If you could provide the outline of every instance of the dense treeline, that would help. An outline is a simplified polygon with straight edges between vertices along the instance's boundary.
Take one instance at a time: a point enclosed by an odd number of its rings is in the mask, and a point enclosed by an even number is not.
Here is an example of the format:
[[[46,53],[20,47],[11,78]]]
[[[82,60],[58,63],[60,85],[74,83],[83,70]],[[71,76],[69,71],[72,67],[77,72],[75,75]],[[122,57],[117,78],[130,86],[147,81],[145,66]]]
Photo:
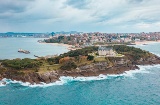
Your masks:
[[[9,67],[15,69],[23,69],[32,68],[36,68],[42,65],[42,64],[43,63],[38,60],[31,59],[27,58],[23,59],[20,59],[6,60],[3,61],[2,64],[3,65],[7,67]]]
[[[56,37],[49,39],[45,39],[44,42],[49,43],[63,43],[68,44],[68,41],[71,41],[71,37],[69,36],[60,36]]]
[[[150,53],[139,48],[132,47],[130,46],[120,45],[116,45],[113,47],[116,52],[122,54],[126,55],[131,56],[133,60],[139,60],[140,58],[144,58],[149,56],[150,54]]]

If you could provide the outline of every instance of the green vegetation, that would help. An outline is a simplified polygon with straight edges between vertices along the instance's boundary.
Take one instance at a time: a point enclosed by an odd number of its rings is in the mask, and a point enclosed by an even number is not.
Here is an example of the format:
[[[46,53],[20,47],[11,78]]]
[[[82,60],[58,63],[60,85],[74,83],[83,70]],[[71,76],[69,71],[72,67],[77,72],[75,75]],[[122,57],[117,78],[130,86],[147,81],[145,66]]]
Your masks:
[[[49,43],[60,43],[69,44],[70,40],[71,42],[72,37],[68,36],[58,36],[58,39],[57,37],[49,39],[45,39],[44,42]]]
[[[94,56],[88,55],[87,60],[91,61],[94,60]]]
[[[88,56],[88,54],[98,50],[98,47],[88,47],[84,48],[72,51],[66,52],[68,53],[61,54],[57,57],[53,58],[50,58],[46,60],[50,63],[59,64],[59,60],[62,58],[67,57],[73,57],[76,59],[74,60],[80,61],[78,60],[82,57],[80,56]]]
[[[66,61],[68,62],[63,63],[61,67],[60,68],[60,69],[65,70],[69,70],[76,69],[77,68],[77,64],[76,66],[75,62],[71,61]]]
[[[19,69],[17,70],[21,69],[34,68],[36,68],[42,65],[42,61],[41,63],[40,61],[27,58],[23,59],[20,59],[6,60],[2,62],[2,66],[3,65],[7,67],[9,67],[15,69]]]
[[[43,65],[40,66],[38,70],[39,73],[43,73],[48,71],[59,70],[59,69],[61,65],[59,64],[53,64],[51,65],[46,62],[44,62]]]
[[[139,60],[141,58],[145,58],[151,55],[152,54],[146,51],[142,50],[139,48],[132,47],[123,45],[116,45],[112,47],[114,48],[114,49],[117,53],[122,54],[130,58],[131,59],[135,60]]]
[[[97,57],[93,60],[95,60],[95,62],[99,62],[108,61],[104,58],[106,57]]]

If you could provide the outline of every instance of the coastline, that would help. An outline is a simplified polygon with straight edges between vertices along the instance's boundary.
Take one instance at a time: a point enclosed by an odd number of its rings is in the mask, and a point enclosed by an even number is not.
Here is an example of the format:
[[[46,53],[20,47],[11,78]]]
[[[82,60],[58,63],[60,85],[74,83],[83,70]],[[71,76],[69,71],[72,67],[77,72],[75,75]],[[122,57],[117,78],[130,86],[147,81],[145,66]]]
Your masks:
[[[68,49],[72,47],[72,45],[60,43],[51,43],[39,42],[42,44],[46,44],[54,46],[63,46],[67,48]]]
[[[61,80],[61,77],[70,77],[75,78],[82,77],[80,78],[92,77],[96,77],[102,75],[119,75],[125,73],[126,71],[135,70],[139,70],[139,67],[135,65],[130,65],[126,66],[122,65],[116,67],[112,67],[106,68],[106,67],[104,64],[102,67],[94,68],[91,67],[86,69],[86,67],[90,66],[91,65],[87,65],[79,68],[79,70],[65,71],[58,70],[54,71],[50,71],[43,73],[28,73],[24,75],[19,76],[15,75],[14,74],[13,76],[14,72],[6,72],[5,74],[1,74],[0,77],[0,81],[3,81],[4,78],[9,79],[13,81],[20,81],[24,83],[28,83],[32,85],[36,84],[40,84],[44,83],[47,84],[54,83]],[[5,85],[6,84],[5,81],[1,84]],[[100,68],[102,69],[97,69]],[[103,63],[105,63],[104,61]]]
[[[160,40],[156,40],[158,41],[135,41],[135,43],[133,44],[140,45],[145,45],[155,43],[160,43]]]
[[[149,65],[160,64],[160,57],[150,53],[148,57],[148,54],[147,57],[142,57],[142,58],[135,61],[136,60],[131,59],[131,56],[129,55],[125,57],[127,58],[116,59],[112,59],[109,61],[114,63],[110,64],[106,61],[100,62],[93,62],[89,64],[85,64],[78,66],[77,67],[73,69],[63,70],[59,68],[57,69],[52,69],[52,71],[47,71],[43,73],[34,71],[25,72],[20,72],[15,70],[5,69],[0,73],[0,79],[1,81],[4,77],[5,78],[18,81],[27,82],[32,83],[30,84],[35,84],[47,83],[45,84],[52,83],[58,81],[59,81],[62,76],[70,76],[74,78],[79,77],[89,77],[103,75],[107,75],[114,74],[112,75],[122,74],[126,72],[126,71],[135,70],[139,69],[138,65]],[[66,47],[66,44],[49,43],[45,43],[43,44],[60,45],[65,45]],[[3,69],[3,66],[2,67]]]
[[[82,77],[89,77],[103,75],[118,75],[126,73],[128,71],[133,70],[137,70],[141,69],[137,66],[140,65],[144,65],[142,66],[149,65],[153,65],[160,64],[160,57],[159,57],[155,55],[155,56],[150,57],[144,60],[138,60],[137,62],[133,62],[130,64],[117,64],[113,66],[110,67],[106,66],[107,62],[101,62],[93,63],[89,65],[86,65],[80,66],[77,68],[76,69],[63,71],[64,70],[56,70],[50,71],[43,73],[33,72],[29,72],[24,74],[16,75],[14,74],[18,74],[14,71],[7,71],[1,74],[0,75],[0,80],[5,79],[3,78],[11,79],[12,81],[16,80],[17,81],[28,82],[33,85],[36,84],[40,84],[44,83],[48,84],[50,83],[54,83],[61,80],[61,77],[68,77],[68,76],[73,78]],[[4,82],[3,84],[5,84]]]
[[[134,74],[141,73],[149,73],[149,71],[145,71],[147,70],[143,68],[158,67],[160,67],[160,64],[155,64],[157,65],[138,65],[139,69],[132,70],[126,71],[120,74],[106,74],[108,75],[101,74],[97,76],[87,76],[89,77],[79,76],[75,77],[69,76],[60,76],[59,80],[55,81],[56,82],[46,83],[43,82],[39,84],[34,83],[32,84],[28,82],[25,82],[13,80],[4,78],[1,80],[0,81],[0,87],[3,87],[7,85],[8,84],[13,83],[17,83],[23,86],[31,87],[32,88],[41,87],[43,88],[52,86],[57,85],[64,85],[70,83],[68,82],[77,81],[95,81],[99,80],[110,79],[123,76],[126,77],[133,77]],[[4,84],[5,83],[7,84]]]
[[[60,43],[50,43],[40,42],[38,43],[45,44],[46,44],[54,46],[63,46],[67,48],[67,50],[71,51],[72,50],[81,49],[79,48],[73,48],[73,45],[66,44]]]

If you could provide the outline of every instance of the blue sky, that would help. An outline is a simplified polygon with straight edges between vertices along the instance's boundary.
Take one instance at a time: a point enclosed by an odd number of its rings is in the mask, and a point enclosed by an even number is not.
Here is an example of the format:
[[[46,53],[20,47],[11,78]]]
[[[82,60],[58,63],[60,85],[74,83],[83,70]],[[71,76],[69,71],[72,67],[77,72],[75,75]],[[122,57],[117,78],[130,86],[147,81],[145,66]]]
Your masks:
[[[93,32],[148,32],[154,32],[152,31],[160,32],[160,0],[0,0],[0,32],[43,32],[70,31]]]

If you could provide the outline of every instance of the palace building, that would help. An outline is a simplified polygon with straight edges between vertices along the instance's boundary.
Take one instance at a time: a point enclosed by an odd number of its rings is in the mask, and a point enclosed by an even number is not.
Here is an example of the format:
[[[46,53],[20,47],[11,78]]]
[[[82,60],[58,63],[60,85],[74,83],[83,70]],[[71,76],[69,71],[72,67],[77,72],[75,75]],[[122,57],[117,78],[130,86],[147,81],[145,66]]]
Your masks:
[[[116,54],[116,53],[113,49],[113,47],[109,46],[99,46],[98,51],[99,56],[115,56]]]

